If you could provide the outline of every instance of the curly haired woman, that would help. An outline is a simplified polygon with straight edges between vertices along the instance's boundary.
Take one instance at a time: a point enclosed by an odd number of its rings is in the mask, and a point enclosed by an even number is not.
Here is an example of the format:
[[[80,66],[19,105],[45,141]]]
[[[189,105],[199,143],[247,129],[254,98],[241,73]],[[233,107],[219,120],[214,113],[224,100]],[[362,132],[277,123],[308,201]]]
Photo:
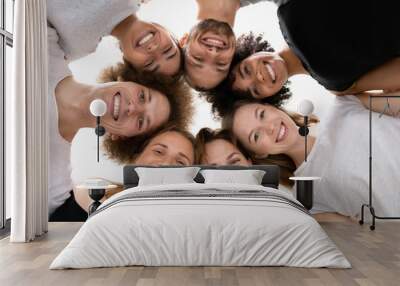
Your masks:
[[[274,52],[274,50],[268,42],[263,39],[261,35],[257,36],[250,32],[249,34],[240,36],[237,40],[236,50],[231,64],[231,68],[228,77],[221,82],[217,87],[209,91],[202,92],[201,95],[205,97],[212,105],[212,109],[213,113],[221,117],[230,111],[235,102],[242,99],[257,98],[263,102],[272,104],[279,107],[292,95],[289,87],[289,83],[285,81],[279,88],[275,88],[269,97],[263,97],[248,91],[236,88],[237,74],[237,70],[241,63],[254,55],[260,55]]]

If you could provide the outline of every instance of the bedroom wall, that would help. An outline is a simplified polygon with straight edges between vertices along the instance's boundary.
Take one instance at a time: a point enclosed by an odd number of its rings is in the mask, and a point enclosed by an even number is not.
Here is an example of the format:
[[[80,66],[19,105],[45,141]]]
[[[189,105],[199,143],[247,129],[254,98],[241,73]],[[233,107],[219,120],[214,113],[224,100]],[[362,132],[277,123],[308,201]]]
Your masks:
[[[72,175],[74,182],[78,183],[89,177],[101,177],[118,182],[122,182],[122,167],[101,156],[100,163],[96,163],[96,138],[93,129],[86,129],[80,131],[73,141],[72,148]],[[179,38],[195,23],[196,15],[195,0],[153,0],[141,7],[138,17],[156,22],[166,27]],[[234,30],[237,35],[250,31],[263,34],[269,40],[274,48],[279,49],[284,46],[284,41],[279,28],[275,5],[269,2],[264,2],[238,10]],[[74,76],[80,81],[88,83],[95,83],[100,70],[121,60],[121,54],[117,46],[117,42],[111,37],[104,38],[95,53],[70,64]],[[322,118],[333,97],[313,79],[305,76],[297,76],[291,79],[293,96],[287,105],[288,109],[296,110],[297,103],[302,99],[307,98],[314,102],[316,115]],[[209,105],[195,94],[196,113],[190,130],[195,134],[202,127],[208,127],[215,128],[219,127],[219,123],[212,118]]]

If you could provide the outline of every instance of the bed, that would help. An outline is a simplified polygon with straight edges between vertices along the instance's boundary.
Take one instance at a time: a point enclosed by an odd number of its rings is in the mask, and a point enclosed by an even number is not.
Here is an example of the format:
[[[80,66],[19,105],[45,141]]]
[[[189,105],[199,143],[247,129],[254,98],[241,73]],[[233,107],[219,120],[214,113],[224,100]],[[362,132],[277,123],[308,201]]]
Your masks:
[[[250,169],[266,171],[262,177],[260,185],[250,184],[204,182],[204,176],[198,172],[192,183],[139,185],[138,166],[125,166],[124,171],[124,184],[125,190],[107,199],[81,228],[72,240],[50,265],[50,269],[109,267],[136,265],[153,266],[279,266],[349,268],[350,264],[341,252],[305,208],[288,193],[278,189],[279,175],[279,167],[266,165],[249,167],[219,166],[198,166],[203,170],[236,170],[242,173]]]

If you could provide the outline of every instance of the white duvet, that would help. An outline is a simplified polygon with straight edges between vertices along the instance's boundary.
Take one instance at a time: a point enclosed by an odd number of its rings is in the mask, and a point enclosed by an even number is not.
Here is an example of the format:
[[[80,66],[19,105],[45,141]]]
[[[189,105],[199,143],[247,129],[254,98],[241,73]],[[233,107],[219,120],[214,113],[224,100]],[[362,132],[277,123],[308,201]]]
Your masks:
[[[50,269],[108,267],[135,265],[158,266],[280,266],[349,268],[350,264],[344,256],[314,219],[300,208],[285,202],[284,198],[290,202],[299,203],[285,192],[260,186],[223,184],[198,184],[197,183],[161,186],[146,186],[132,188],[113,196],[102,204],[96,214],[89,218],[72,240],[51,264]],[[170,190],[195,191],[199,193],[233,191],[265,191],[269,198],[247,196],[207,197],[176,196],[172,197],[127,199],[131,195],[143,194],[156,191],[165,192]]]

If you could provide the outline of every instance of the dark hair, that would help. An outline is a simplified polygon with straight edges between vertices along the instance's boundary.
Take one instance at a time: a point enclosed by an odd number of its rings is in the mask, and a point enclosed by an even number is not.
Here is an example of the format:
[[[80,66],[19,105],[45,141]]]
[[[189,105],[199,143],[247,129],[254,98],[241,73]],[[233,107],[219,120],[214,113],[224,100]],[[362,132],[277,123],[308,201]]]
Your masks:
[[[236,41],[234,32],[232,28],[228,23],[210,18],[199,21],[196,25],[194,25],[186,36],[186,43],[188,46],[192,40],[196,39],[198,35],[202,34],[202,33],[211,31],[221,35],[227,35],[229,39],[232,38],[232,45],[235,45]],[[184,76],[188,84],[194,89],[199,92],[204,92],[210,90],[210,88],[193,83],[190,78],[187,74],[186,70]],[[187,53],[186,44],[185,46],[182,50],[185,55]],[[184,69],[186,68],[184,64]]]
[[[202,159],[205,154],[205,145],[215,140],[221,139],[231,143],[238,148],[241,153],[243,154],[246,159],[250,159],[250,155],[243,147],[234,137],[231,131],[226,129],[221,129],[213,130],[209,128],[202,128],[197,134],[195,140],[195,159],[197,164],[201,164]]]
[[[195,138],[191,133],[184,129],[179,128],[173,124],[169,124],[162,129],[152,133],[150,136],[143,137],[141,140],[142,141],[136,140],[134,145],[131,140],[135,138],[131,138],[123,141],[127,144],[114,144],[112,140],[108,139],[103,142],[103,147],[106,149],[108,157],[117,161],[122,164],[130,164],[135,163],[136,160],[154,138],[165,133],[170,132],[175,132],[181,134],[185,138],[191,142],[194,152],[195,148]]]
[[[103,143],[106,151],[110,157],[123,163],[127,158],[131,158],[132,153],[137,153],[136,149],[140,147],[148,138],[155,134],[166,126],[172,125],[179,129],[183,130],[187,129],[192,120],[192,116],[194,111],[192,103],[192,95],[189,88],[182,78],[181,79],[172,83],[168,80],[166,82],[161,79],[149,74],[135,74],[130,72],[126,63],[121,63],[107,68],[102,71],[99,78],[99,82],[122,81],[132,81],[152,88],[164,94],[167,98],[170,104],[170,114],[167,123],[150,133],[138,135],[124,139],[113,140],[107,135]]]
[[[176,45],[180,56],[180,65],[178,70],[176,74],[172,75],[173,76],[164,75],[157,73],[156,74],[143,70],[139,70],[132,65],[127,59],[123,58],[124,68],[124,74],[130,77],[141,78],[152,78],[152,81],[160,81],[166,83],[173,83],[180,80],[184,73],[184,52],[180,45],[180,44],[177,38],[169,32],[171,38]],[[153,23],[160,27],[165,30],[167,30],[164,27],[156,23]]]
[[[251,31],[250,33],[241,35],[237,40],[236,49],[230,67],[229,73],[226,79],[225,79],[217,86],[211,90],[202,92],[201,95],[205,97],[208,102],[212,104],[212,111],[216,117],[222,117],[231,110],[235,102],[242,99],[253,98],[248,92],[236,91],[232,89],[233,82],[235,81],[235,77],[233,73],[233,70],[241,61],[255,53],[263,51],[268,52],[274,52],[274,50],[271,46],[268,41],[264,40],[262,34],[255,36]],[[279,107],[283,104],[285,100],[289,99],[292,95],[289,86],[290,82],[288,81],[283,86],[275,95],[261,99],[260,101],[266,103]]]
[[[255,154],[248,150],[251,159],[254,165],[260,165],[269,164],[278,165],[280,169],[280,182],[284,185],[288,186],[292,186],[294,182],[289,179],[293,174],[296,169],[296,166],[294,162],[290,157],[285,154],[281,154],[269,155],[265,158],[260,158]],[[246,100],[248,99],[235,102],[230,113],[225,115],[222,122],[222,126],[227,129],[232,130],[233,128],[233,120],[236,113],[239,108],[248,104],[258,103],[259,104],[268,104],[259,100],[254,99]],[[286,113],[294,122],[298,127],[303,126],[304,122],[304,117],[297,113],[290,111],[288,111],[280,107],[274,107]],[[309,115],[309,124],[313,125],[319,122],[319,119],[314,115]]]

